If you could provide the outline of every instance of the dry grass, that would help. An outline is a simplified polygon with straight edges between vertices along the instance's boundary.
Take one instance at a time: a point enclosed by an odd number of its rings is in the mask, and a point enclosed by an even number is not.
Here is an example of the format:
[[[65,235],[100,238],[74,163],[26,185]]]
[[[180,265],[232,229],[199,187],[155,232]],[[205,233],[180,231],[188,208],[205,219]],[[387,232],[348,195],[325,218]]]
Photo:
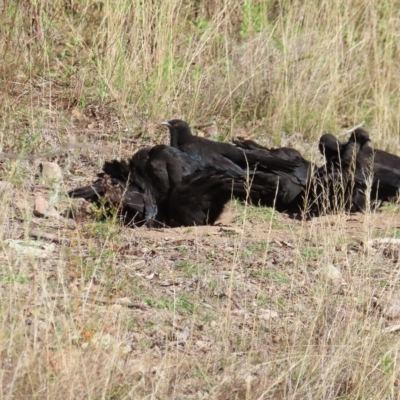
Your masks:
[[[156,230],[120,228],[114,221],[96,222],[91,217],[73,227],[64,220],[40,219],[32,215],[33,201],[38,192],[55,203],[60,210],[68,209],[65,190],[83,184],[99,170],[105,158],[130,156],[141,144],[165,141],[165,133],[154,126],[157,121],[181,117],[193,123],[217,120],[211,138],[221,141],[237,134],[251,136],[270,145],[293,145],[314,159],[316,138],[325,131],[336,133],[363,121],[378,146],[394,150],[399,134],[400,63],[399,48],[400,11],[395,0],[375,1],[213,1],[54,1],[34,0],[27,2],[4,0],[1,5],[0,126],[2,151],[25,155],[77,147],[53,158],[63,167],[63,185],[44,185],[37,171],[40,160],[6,159],[1,165],[3,185],[1,189],[0,356],[0,399],[279,399],[391,399],[399,397],[398,333],[386,330],[397,323],[393,308],[399,307],[399,259],[396,247],[375,248],[361,244],[374,237],[398,237],[398,210],[393,205],[382,212],[355,216],[337,215],[301,222],[264,210],[232,203],[224,221],[232,230],[215,227]],[[33,229],[54,236],[56,243],[30,238]]]

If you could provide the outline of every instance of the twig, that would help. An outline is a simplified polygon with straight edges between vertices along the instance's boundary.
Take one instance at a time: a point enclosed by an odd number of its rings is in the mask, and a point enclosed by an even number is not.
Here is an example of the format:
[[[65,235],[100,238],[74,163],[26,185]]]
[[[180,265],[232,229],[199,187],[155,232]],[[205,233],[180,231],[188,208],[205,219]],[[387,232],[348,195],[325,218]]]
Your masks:
[[[114,134],[99,133],[99,131],[94,131],[92,130],[85,133],[89,136],[93,136],[97,138],[98,139],[107,139],[114,138]],[[136,144],[137,142],[137,138],[141,136],[143,134],[142,133],[134,135],[125,137],[121,137],[117,140],[124,143],[129,143]]]
[[[400,330],[400,324],[399,324],[397,325],[396,325],[382,329],[382,333],[392,333]]]
[[[95,303],[99,303],[107,305],[119,305],[124,306],[128,308],[134,308],[143,310],[143,311],[147,309],[147,307],[142,304],[138,304],[121,302],[111,300],[103,298],[97,298],[85,297],[84,299],[80,297],[80,300],[89,300]],[[53,300],[62,299],[66,298],[69,299],[69,295],[55,294],[51,294],[47,297]]]
[[[60,238],[59,236],[44,232],[34,229],[29,232],[29,236],[35,239],[42,239],[55,243],[59,244],[63,243],[65,244],[69,244],[69,240],[64,238]]]
[[[205,123],[201,123],[193,125],[193,128],[196,129],[200,129],[215,125],[216,125],[216,122],[214,121],[210,121],[212,122]]]
[[[372,246],[382,244],[387,244],[400,245],[400,239],[392,238],[376,238],[370,240],[365,243],[366,246]]]
[[[351,133],[355,130],[361,127],[365,124],[365,121],[364,121],[359,124],[353,127],[338,135],[336,136],[341,137],[342,137],[347,135]]]
[[[34,38],[36,42],[41,42],[43,38],[41,26],[40,21],[40,11],[33,1],[31,1],[32,17],[32,30],[34,33]]]
[[[231,302],[240,310],[244,310],[243,309],[236,298],[235,294],[232,294],[230,298]]]

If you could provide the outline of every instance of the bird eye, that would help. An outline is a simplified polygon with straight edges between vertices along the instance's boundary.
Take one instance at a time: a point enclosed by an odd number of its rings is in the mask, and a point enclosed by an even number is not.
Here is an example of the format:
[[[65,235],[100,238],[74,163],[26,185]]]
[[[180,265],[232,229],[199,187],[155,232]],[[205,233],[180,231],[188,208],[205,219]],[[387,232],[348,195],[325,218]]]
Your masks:
[[[178,127],[179,125],[180,124],[176,123],[172,125],[175,127]]]

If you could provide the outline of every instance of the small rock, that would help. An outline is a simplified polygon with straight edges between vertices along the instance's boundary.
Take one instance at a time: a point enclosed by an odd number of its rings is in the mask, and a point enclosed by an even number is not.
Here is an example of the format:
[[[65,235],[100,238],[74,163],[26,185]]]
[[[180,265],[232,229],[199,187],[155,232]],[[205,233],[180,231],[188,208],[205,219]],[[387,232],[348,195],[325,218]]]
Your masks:
[[[124,298],[119,298],[117,299],[115,304],[128,306],[132,305],[132,304],[131,300],[127,297],[122,297]]]
[[[387,300],[385,306],[383,307],[383,311],[385,316],[390,319],[395,319],[400,317],[400,294],[394,294],[391,298]]]
[[[233,227],[220,227],[220,231],[223,232],[236,234],[240,234],[242,231],[243,230]]]
[[[272,337],[273,344],[274,343],[278,343],[282,341],[282,338],[278,335],[276,335]]]
[[[324,274],[326,278],[336,281],[338,281],[342,279],[342,275],[339,269],[337,268],[332,264],[327,264],[327,265],[323,267],[323,274]]]
[[[46,199],[45,199],[40,195],[36,197],[35,201],[35,205],[34,209],[33,214],[38,217],[47,217],[60,218],[60,216],[56,209],[52,206],[50,206]]]
[[[48,258],[55,250],[55,245],[52,243],[45,243],[37,241],[29,241],[8,239],[5,242],[17,254],[34,258]]]
[[[110,334],[106,334],[101,332],[98,332],[93,335],[91,342],[93,346],[99,349],[102,348],[106,350],[111,348],[115,343],[114,339]]]
[[[132,348],[130,345],[125,345],[120,347],[120,351],[121,355],[126,355],[132,352],[133,349]]]
[[[186,341],[190,335],[190,328],[187,326],[185,326],[183,330],[176,335],[178,341]]]
[[[246,311],[242,309],[238,309],[240,310],[233,310],[231,311],[231,315],[242,316],[240,315],[245,315],[246,313]]]
[[[13,190],[13,184],[10,182],[4,181],[0,181],[0,194],[9,192]]]
[[[278,313],[276,311],[272,310],[266,310],[260,309],[257,315],[259,319],[268,320],[273,319],[278,317]]]
[[[138,343],[143,339],[142,335],[136,332],[132,332],[132,337],[134,340],[135,341]]]
[[[200,340],[197,340],[195,344],[196,344],[196,346],[200,349],[205,347],[208,346],[208,343],[204,341]]]
[[[78,120],[80,121],[85,119],[84,113],[83,115],[78,108],[74,107],[73,109],[72,107],[71,113],[72,117],[73,117]]]
[[[51,162],[42,162],[40,165],[40,171],[42,176],[45,181],[52,182],[57,182],[62,181],[63,177],[62,172],[60,167],[57,163]]]

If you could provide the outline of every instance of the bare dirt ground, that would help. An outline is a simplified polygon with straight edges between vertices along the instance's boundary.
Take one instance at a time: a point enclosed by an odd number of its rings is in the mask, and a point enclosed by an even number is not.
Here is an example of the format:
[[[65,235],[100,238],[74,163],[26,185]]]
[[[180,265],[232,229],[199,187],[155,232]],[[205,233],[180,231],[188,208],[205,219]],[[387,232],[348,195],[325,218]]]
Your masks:
[[[80,201],[70,201],[66,196],[67,190],[92,182],[105,159],[129,157],[141,146],[168,141],[166,133],[151,125],[138,126],[132,131],[121,131],[116,117],[97,118],[98,110],[85,115],[74,108],[64,119],[52,120],[34,137],[19,124],[8,126],[8,136],[4,136],[3,151],[12,153],[26,142],[25,154],[46,154],[41,157],[5,158],[2,167],[0,227],[2,232],[0,287],[1,295],[1,360],[3,371],[3,394],[18,394],[16,398],[57,398],[61,392],[65,398],[150,399],[243,399],[309,398],[397,398],[399,385],[397,361],[400,306],[399,277],[399,214],[396,206],[390,205],[378,212],[352,215],[338,214],[303,220],[274,212],[270,209],[248,206],[232,201],[216,225],[173,229],[122,228],[116,220],[99,220],[98,215]],[[62,183],[46,182],[40,173],[39,163],[52,160],[62,168]],[[39,197],[57,209],[48,217],[35,216],[34,209]],[[63,217],[72,206],[77,214],[76,221]],[[310,155],[316,149],[303,142],[301,152]],[[393,241],[389,244],[376,241],[387,238]]]
[[[382,359],[382,348],[388,350],[399,313],[397,296],[399,267],[397,246],[370,244],[371,238],[396,237],[400,228],[399,213],[388,211],[366,214],[328,216],[302,221],[264,209],[231,202],[216,226],[170,229],[133,229],[119,226],[115,221],[95,221],[95,215],[84,215],[76,222],[60,217],[39,218],[32,215],[35,199],[39,196],[54,202],[60,213],[72,206],[64,197],[65,189],[85,184],[98,172],[98,157],[73,156],[58,160],[66,177],[61,187],[41,183],[36,170],[37,162],[26,162],[29,191],[4,183],[2,206],[2,261],[5,267],[0,276],[0,289],[7,301],[3,303],[3,334],[14,345],[4,347],[2,365],[8,380],[10,393],[17,388],[29,397],[50,398],[63,387],[73,398],[164,398],[185,399],[304,398],[308,388],[303,379],[322,379],[326,372],[336,377],[328,382],[325,394],[314,398],[327,398],[358,390],[360,378],[376,382],[389,373],[383,367],[366,364],[364,376],[355,376],[351,365],[362,362],[368,340],[380,346],[378,359]],[[346,357],[340,352],[335,363],[327,363],[339,348],[346,348]],[[360,341],[353,341],[356,331]],[[98,382],[107,382],[103,388]]]

